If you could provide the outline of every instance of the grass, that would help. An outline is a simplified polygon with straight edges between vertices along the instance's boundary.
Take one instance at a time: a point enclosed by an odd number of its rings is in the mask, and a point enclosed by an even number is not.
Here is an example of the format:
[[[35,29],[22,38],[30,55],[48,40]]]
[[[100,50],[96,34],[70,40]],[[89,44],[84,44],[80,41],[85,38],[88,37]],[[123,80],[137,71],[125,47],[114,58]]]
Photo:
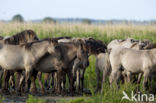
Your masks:
[[[38,98],[36,98],[31,95],[29,95],[27,101],[26,99],[26,103],[46,103],[46,101]]]
[[[59,24],[52,24],[32,23],[21,23],[23,24],[17,23],[2,23],[1,21],[0,26],[0,34],[1,36],[12,35],[23,30],[27,29],[31,29],[35,31],[40,39],[42,39],[48,37],[70,36],[73,37],[90,37],[101,40],[107,44],[112,40],[115,39],[122,39],[130,37],[140,40],[148,39],[154,42],[156,42],[156,25],[137,25],[131,24],[125,25],[127,24],[101,25],[95,25],[79,24],[69,23],[63,24],[65,23]],[[91,56],[90,59],[90,64],[86,71],[85,76],[85,88],[89,88],[92,92],[92,96],[86,96],[78,97],[78,98],[67,101],[60,101],[60,103],[132,103],[132,102],[125,100],[121,101],[122,96],[123,96],[122,92],[123,90],[130,95],[131,95],[131,91],[135,90],[136,85],[130,84],[125,84],[120,86],[122,87],[118,90],[112,89],[110,89],[108,84],[107,82],[104,86],[104,92],[101,94],[94,94],[94,92],[96,87],[96,83],[95,62],[95,56]],[[31,96],[28,97],[27,103],[37,102],[40,103],[44,103],[44,101],[35,98]]]

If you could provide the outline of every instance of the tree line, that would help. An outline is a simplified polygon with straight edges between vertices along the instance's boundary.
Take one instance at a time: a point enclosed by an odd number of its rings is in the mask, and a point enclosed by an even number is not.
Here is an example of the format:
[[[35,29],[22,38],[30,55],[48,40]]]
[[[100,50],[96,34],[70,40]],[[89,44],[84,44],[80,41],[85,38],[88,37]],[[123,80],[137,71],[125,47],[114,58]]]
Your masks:
[[[18,22],[23,23],[24,22],[24,18],[19,14],[18,14],[14,16],[13,17],[11,21],[14,22]],[[55,23],[58,22],[54,19],[50,17],[46,17],[40,22],[47,23]],[[91,24],[91,20],[87,19],[85,19],[81,21],[83,22],[81,23],[90,24]]]
[[[132,20],[134,21],[122,20],[96,20],[84,18],[85,19],[78,19],[80,18],[75,19],[71,18],[65,19],[55,19],[51,17],[46,17],[41,20],[37,22],[50,23],[52,23],[63,22],[61,21],[66,22],[78,22],[86,24],[117,24],[121,23],[128,24],[134,23],[132,24],[147,24],[156,25],[156,20],[146,21],[138,21]],[[14,22],[18,22],[23,23],[25,21],[23,17],[21,16],[23,15],[18,14],[14,16],[13,17],[11,21]]]

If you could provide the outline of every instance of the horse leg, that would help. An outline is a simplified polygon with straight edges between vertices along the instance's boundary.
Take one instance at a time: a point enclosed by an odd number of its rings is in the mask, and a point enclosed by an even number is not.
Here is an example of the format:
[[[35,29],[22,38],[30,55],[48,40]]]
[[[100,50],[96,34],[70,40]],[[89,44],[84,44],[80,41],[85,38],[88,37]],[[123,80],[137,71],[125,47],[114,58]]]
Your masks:
[[[38,91],[37,90],[35,82],[37,75],[38,72],[37,71],[33,71],[31,79],[31,86],[30,90],[33,95],[36,95],[34,94]]]
[[[123,71],[122,72],[123,79],[122,82],[125,83],[128,81],[127,73],[125,70]]]
[[[1,69],[0,72],[0,88],[2,88],[2,81],[3,73],[3,69]]]
[[[100,72],[99,68],[97,66],[96,69],[96,75],[97,85],[97,89],[96,87],[95,93],[99,91],[101,89],[100,84],[101,79]]]
[[[63,74],[62,78],[63,76],[62,81],[62,86],[63,92],[64,92],[66,88],[65,89],[66,79],[66,74],[67,73],[63,72]]]
[[[9,84],[11,87],[11,88],[15,89],[15,81],[14,72],[10,71],[10,75],[11,75],[9,79]]]
[[[54,81],[55,83],[54,74],[56,73],[51,73],[52,80],[51,83],[52,88],[54,89],[55,85]]]
[[[106,72],[103,72],[103,76],[101,86],[101,94],[103,92],[103,88],[107,74]]]
[[[127,71],[127,79],[128,83],[131,82],[131,73]]]
[[[20,80],[21,76],[21,72],[16,72],[16,83],[15,81],[16,87],[18,87]]]
[[[57,72],[55,72],[54,75],[54,90],[57,91],[58,87],[58,83]]]
[[[116,84],[116,85],[119,90],[119,83],[121,76],[122,72],[121,71],[117,71]]]
[[[50,74],[49,79],[49,83],[48,81],[49,90],[52,86],[52,75],[53,74],[49,73]]]
[[[44,85],[47,90],[51,87],[49,85],[50,73],[45,73],[45,77],[44,81],[45,79],[44,83],[45,81]]]
[[[144,91],[147,90],[148,82],[149,75],[149,71],[145,71],[144,74],[143,87]]]
[[[20,76],[18,86],[16,83],[17,87],[16,85],[17,89],[17,93],[19,94],[22,88],[22,85],[25,78],[25,76],[20,74],[20,73],[19,71]]]
[[[118,87],[117,81],[119,78],[118,72],[121,72],[117,69],[112,69],[112,70],[111,74],[109,78],[110,84],[111,89],[112,88],[112,84],[115,79],[116,86],[117,85]]]
[[[80,77],[82,78],[80,78],[81,80],[81,87],[80,88],[82,93],[83,93],[84,83],[84,77],[85,69],[83,69]]]
[[[69,85],[70,83],[69,88],[71,95],[73,95],[75,89],[74,86],[74,79],[72,75],[72,71],[68,71],[67,73],[69,81]]]
[[[25,79],[26,79],[26,75],[25,74],[26,74],[25,71],[23,71],[20,73],[20,77],[21,78],[20,81],[22,81],[21,83],[21,87],[20,87],[21,88],[21,92],[23,92],[24,93],[25,90]],[[22,81],[22,78],[23,78],[23,81]],[[23,77],[22,77],[23,76]]]
[[[31,78],[31,86],[30,90],[33,96],[34,94],[35,96],[36,90],[36,86],[35,82],[36,78],[37,77],[33,76]]]
[[[77,88],[79,92],[80,90],[80,69],[77,69],[76,74],[76,83],[75,88]]]
[[[58,84],[57,93],[60,94],[61,92],[61,88],[62,76],[62,70],[58,70],[57,73]]]
[[[110,67],[108,70],[108,67],[104,67],[106,68],[103,68],[103,72],[101,85],[101,94],[103,91],[103,87],[106,80],[106,77],[110,75],[110,69],[109,71]],[[99,75],[100,78],[100,72],[99,70],[99,74],[96,75]]]
[[[30,79],[30,77],[33,71],[31,67],[27,67],[25,72],[26,76],[25,81],[25,92],[28,93],[29,91],[29,84],[28,83]]]
[[[6,92],[10,92],[8,90],[8,83],[10,74],[8,70],[4,70],[3,76],[3,80],[2,91]]]
[[[42,77],[42,73],[40,72],[38,72],[37,76],[38,80],[41,90],[42,94],[45,94],[45,90],[42,83],[41,79]]]
[[[140,89],[140,84],[143,73],[139,73],[139,74],[137,82],[137,91],[141,90]]]
[[[148,89],[149,93],[152,93],[153,91],[153,86],[154,86],[152,82],[153,82],[154,77],[151,75],[149,77],[149,84]]]

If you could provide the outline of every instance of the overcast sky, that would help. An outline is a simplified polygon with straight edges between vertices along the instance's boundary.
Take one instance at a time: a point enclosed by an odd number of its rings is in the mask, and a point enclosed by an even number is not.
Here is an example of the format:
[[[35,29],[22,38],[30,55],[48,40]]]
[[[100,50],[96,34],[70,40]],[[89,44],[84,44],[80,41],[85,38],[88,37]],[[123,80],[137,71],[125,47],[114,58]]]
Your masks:
[[[85,18],[110,20],[111,19],[118,19],[137,20],[147,20],[156,19],[156,0],[0,0],[0,20],[9,20],[16,14],[21,14],[24,18],[25,20],[29,20],[42,19],[48,16],[56,18]]]

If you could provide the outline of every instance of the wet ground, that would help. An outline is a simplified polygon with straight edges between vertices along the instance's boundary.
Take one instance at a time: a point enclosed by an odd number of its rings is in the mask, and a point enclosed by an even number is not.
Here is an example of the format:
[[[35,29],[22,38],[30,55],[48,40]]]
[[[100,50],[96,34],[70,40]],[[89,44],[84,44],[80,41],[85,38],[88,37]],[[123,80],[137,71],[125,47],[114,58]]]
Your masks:
[[[24,97],[22,96],[23,97],[18,96],[3,96],[3,103],[25,103],[27,98],[28,97]]]
[[[39,98],[46,101],[46,103],[56,103],[58,101],[64,100],[68,100],[76,98],[77,97],[63,96],[65,97],[59,96],[48,96],[44,95],[46,96],[34,96],[35,98]],[[22,96],[3,96],[4,100],[3,99],[3,103],[25,103],[27,99],[27,97],[25,96],[20,97]]]
[[[74,98],[82,96],[82,94],[83,93],[73,93],[75,94],[71,96],[69,92],[67,92],[63,95],[57,95],[51,91],[49,90],[48,92],[47,90],[45,94],[42,94],[38,92],[36,95],[34,95],[35,98],[39,98],[46,101],[46,103],[56,103],[57,101],[66,100],[74,99]],[[13,92],[9,94],[5,94],[1,93],[1,98],[3,99],[3,103],[25,103],[28,98],[28,94],[23,94],[20,96],[18,95],[14,92]],[[88,91],[87,89],[83,94],[85,94],[89,95],[90,93],[89,89]]]

